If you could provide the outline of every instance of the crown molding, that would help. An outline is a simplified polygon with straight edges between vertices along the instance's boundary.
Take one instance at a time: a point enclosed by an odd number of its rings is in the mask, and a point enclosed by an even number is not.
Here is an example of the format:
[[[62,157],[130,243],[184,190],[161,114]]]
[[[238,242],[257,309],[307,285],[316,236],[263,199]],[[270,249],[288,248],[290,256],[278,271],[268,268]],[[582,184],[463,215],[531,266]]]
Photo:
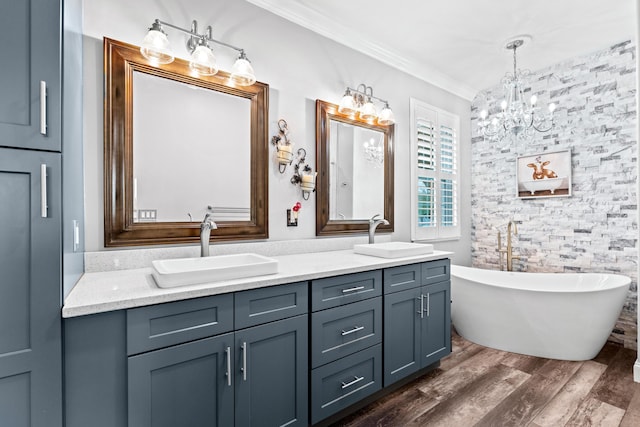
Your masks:
[[[390,66],[456,95],[470,101],[477,95],[477,90],[459,81],[452,79],[445,74],[431,67],[419,64],[380,45],[365,39],[350,28],[339,24],[319,12],[306,7],[295,1],[286,2],[273,0],[246,0],[249,2],[272,13],[321,35],[362,53]]]

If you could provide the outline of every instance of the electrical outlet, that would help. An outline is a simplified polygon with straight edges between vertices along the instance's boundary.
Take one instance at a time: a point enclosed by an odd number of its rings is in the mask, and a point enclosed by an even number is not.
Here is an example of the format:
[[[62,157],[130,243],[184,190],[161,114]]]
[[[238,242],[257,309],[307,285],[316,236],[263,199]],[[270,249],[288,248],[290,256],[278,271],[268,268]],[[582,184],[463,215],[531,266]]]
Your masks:
[[[80,224],[78,220],[73,220],[73,252],[78,252],[80,249]]]
[[[139,209],[138,212],[138,221],[141,222],[156,222],[157,216],[157,210],[155,209]]]

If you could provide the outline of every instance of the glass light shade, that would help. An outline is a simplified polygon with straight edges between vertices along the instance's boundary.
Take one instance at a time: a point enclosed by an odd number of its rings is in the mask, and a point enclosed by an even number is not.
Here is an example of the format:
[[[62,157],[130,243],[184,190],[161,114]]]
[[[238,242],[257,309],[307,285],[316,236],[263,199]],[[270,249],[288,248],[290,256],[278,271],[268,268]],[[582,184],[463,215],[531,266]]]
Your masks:
[[[173,62],[174,56],[167,37],[165,33],[159,30],[150,29],[144,39],[140,48],[141,54],[150,61],[156,64],[167,64]]]
[[[554,112],[556,108],[556,104],[554,103],[550,103],[552,104],[549,104],[548,108],[550,113],[553,113]]]
[[[249,86],[255,83],[256,79],[253,68],[251,64],[242,53],[234,64],[231,70],[230,80],[235,84],[241,86]]]
[[[377,112],[375,107],[371,100],[369,99],[361,108],[359,113],[359,117],[364,120],[371,121],[375,119],[377,115]]]
[[[382,110],[378,116],[378,124],[388,126],[386,125],[391,125],[395,123],[395,118],[392,110],[387,106],[385,106]]]
[[[206,45],[200,44],[196,48],[191,55],[191,59],[189,65],[191,69],[200,75],[209,76],[214,75],[219,71],[216,63],[216,59],[210,48]]]
[[[536,95],[532,95],[530,99],[530,102],[533,107],[537,102],[537,97]]]
[[[340,103],[338,108],[338,112],[349,115],[353,115],[356,111],[356,107],[353,96],[349,93],[344,95]]]

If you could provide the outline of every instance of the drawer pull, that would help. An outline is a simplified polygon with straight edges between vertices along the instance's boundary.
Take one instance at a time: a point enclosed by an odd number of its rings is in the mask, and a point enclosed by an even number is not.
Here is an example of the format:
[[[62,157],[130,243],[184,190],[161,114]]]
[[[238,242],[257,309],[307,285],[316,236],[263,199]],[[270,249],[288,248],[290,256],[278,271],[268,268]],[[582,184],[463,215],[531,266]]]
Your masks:
[[[358,286],[353,288],[343,289],[342,291],[343,295],[345,293],[355,292],[360,290],[365,289],[365,286]]]
[[[354,328],[347,331],[343,330],[341,331],[341,335],[344,336],[360,331],[366,328],[363,326],[355,326]]]
[[[231,348],[227,347],[225,353],[226,351],[226,355],[227,369],[225,374],[227,377],[227,385],[230,386],[232,385],[231,381],[231,373],[232,375],[231,368]]]
[[[345,389],[354,385],[365,379],[364,377],[360,377],[354,376],[354,380],[351,381],[347,383],[343,382],[340,384],[342,384],[340,388]]]

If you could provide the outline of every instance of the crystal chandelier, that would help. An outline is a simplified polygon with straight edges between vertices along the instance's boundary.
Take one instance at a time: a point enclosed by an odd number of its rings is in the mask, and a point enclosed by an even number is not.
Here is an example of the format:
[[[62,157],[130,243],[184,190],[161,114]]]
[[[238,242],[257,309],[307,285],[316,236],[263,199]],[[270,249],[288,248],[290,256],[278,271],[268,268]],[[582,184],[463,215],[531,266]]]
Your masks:
[[[524,91],[525,79],[530,74],[528,70],[518,70],[516,63],[516,50],[524,44],[524,39],[515,39],[508,43],[505,48],[513,51],[513,74],[508,72],[502,80],[505,96],[500,105],[500,110],[493,118],[489,118],[488,110],[482,110],[478,121],[480,134],[484,137],[493,140],[501,140],[507,137],[512,136],[521,139],[529,138],[534,134],[534,130],[538,132],[547,132],[554,127],[553,115],[556,105],[552,103],[548,105],[548,114],[543,113],[537,105],[537,95],[532,95],[528,103],[524,99]]]

